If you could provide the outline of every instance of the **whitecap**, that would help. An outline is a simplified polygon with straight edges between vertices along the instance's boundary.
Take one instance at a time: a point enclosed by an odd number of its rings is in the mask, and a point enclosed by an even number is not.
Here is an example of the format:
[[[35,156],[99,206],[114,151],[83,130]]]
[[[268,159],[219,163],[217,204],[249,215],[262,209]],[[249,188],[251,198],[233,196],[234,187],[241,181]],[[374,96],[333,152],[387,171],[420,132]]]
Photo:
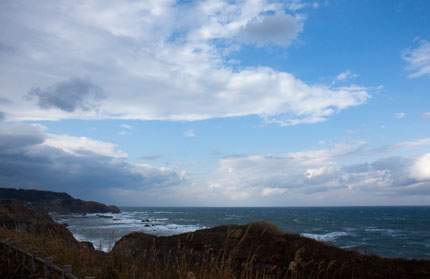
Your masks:
[[[401,232],[400,230],[389,229],[385,229],[379,228],[372,227],[365,229],[366,232],[375,233],[382,233],[382,234],[394,236],[394,235],[399,236],[395,234]]]
[[[349,233],[345,232],[329,232],[331,233],[322,234],[318,234],[304,233],[300,234],[305,237],[312,238],[319,241],[333,241],[338,238],[341,237],[350,235]]]

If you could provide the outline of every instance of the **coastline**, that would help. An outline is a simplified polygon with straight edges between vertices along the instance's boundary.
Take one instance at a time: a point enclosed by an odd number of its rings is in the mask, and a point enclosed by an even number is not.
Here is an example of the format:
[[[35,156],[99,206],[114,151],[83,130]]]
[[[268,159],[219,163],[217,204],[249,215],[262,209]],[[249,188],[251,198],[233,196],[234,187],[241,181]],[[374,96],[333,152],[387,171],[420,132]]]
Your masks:
[[[358,250],[364,253],[371,253],[390,258],[403,257],[411,259],[415,258],[430,259],[430,250],[427,249],[429,232],[427,228],[425,216],[430,213],[430,207],[398,208],[391,208],[357,207],[344,209],[339,208],[198,208],[147,207],[121,207],[122,213],[113,215],[113,219],[104,219],[89,215],[90,219],[74,219],[67,222],[71,231],[79,235],[78,238],[94,242],[98,248],[101,240],[105,250],[113,246],[112,235],[118,238],[134,231],[138,231],[159,236],[165,236],[219,226],[237,224],[242,225],[259,221],[264,221],[274,224],[286,232],[295,233],[350,250]],[[387,215],[387,211],[393,211],[392,215]]]
[[[2,206],[2,218],[8,217],[17,222],[29,221],[27,228],[17,227],[0,227],[0,236],[20,245],[33,247],[46,256],[52,256],[59,264],[73,264],[77,274],[92,274],[98,278],[167,278],[184,278],[191,272],[195,278],[235,278],[243,276],[250,278],[318,278],[322,272],[325,277],[356,278],[426,278],[430,273],[430,260],[387,259],[372,255],[364,255],[356,251],[349,251],[292,233],[285,233],[274,225],[260,222],[246,225],[232,225],[222,226],[169,236],[156,236],[140,232],[129,233],[116,242],[112,250],[107,253],[95,250],[89,243],[78,242],[66,227],[57,223],[46,213],[16,203]],[[151,274],[146,277],[141,274]]]

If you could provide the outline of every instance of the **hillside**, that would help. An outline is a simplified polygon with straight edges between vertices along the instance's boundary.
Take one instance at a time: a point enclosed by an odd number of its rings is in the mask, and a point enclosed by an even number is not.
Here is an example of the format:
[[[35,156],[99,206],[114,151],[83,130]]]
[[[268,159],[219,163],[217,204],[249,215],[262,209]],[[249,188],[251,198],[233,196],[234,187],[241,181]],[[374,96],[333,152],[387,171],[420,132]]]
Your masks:
[[[118,213],[121,211],[115,206],[109,206],[93,201],[85,201],[71,197],[68,193],[60,193],[48,191],[7,188],[0,188],[0,200],[15,200],[24,203],[31,203],[33,207],[38,208],[47,212],[55,212],[63,214],[77,213],[81,214],[88,213],[105,213],[109,212]]]
[[[375,255],[364,255],[356,251],[351,251],[332,246],[319,241],[301,236],[297,234],[283,232],[274,225],[265,223],[253,223],[246,225],[237,225],[221,226],[178,235],[163,237],[158,237],[140,232],[130,233],[117,242],[111,252],[115,256],[128,259],[140,259],[144,261],[153,261],[170,265],[180,262],[189,263],[209,268],[209,272],[214,272],[211,267],[228,270],[229,274],[224,278],[385,278],[430,278],[430,260],[415,260],[382,258]],[[199,275],[205,278],[218,278],[218,274],[216,269],[213,276]]]
[[[59,267],[68,264],[73,265],[73,273],[82,278],[87,275],[102,279],[149,278],[147,279],[168,278],[218,279],[255,278],[263,279],[276,278],[357,278],[430,278],[430,260],[388,259],[346,250],[295,234],[283,232],[274,225],[263,223],[256,223],[240,226],[234,225],[222,226],[166,237],[160,237],[138,232],[130,233],[117,242],[111,252],[107,253],[94,250],[91,244],[77,241],[65,227],[52,221],[51,217],[44,211],[29,208],[18,202],[0,202],[0,237],[8,240],[22,247],[29,247],[40,252],[43,257],[51,256]],[[9,261],[0,261],[0,278],[17,278],[23,258],[9,252]],[[39,278],[44,275],[41,267],[36,273],[27,273],[25,278]],[[0,253],[5,248],[0,245]]]

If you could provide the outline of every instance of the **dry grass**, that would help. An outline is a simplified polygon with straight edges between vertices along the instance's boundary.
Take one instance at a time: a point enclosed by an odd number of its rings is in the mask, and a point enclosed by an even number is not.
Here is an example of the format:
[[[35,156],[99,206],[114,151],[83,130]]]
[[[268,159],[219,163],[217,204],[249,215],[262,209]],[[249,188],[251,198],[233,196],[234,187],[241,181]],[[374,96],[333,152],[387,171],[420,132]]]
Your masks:
[[[41,257],[53,257],[55,265],[62,266],[67,264],[73,266],[73,274],[79,277],[94,276],[98,279],[127,279],[131,278],[166,279],[195,279],[199,278],[204,279],[216,278],[223,279],[239,278],[244,279],[259,278],[263,279],[270,278],[300,278],[299,273],[301,265],[300,255],[302,250],[298,250],[295,258],[296,268],[287,274],[278,274],[273,267],[266,269],[259,269],[254,266],[256,254],[251,252],[243,263],[238,261],[238,254],[242,245],[248,234],[250,227],[249,225],[246,230],[236,229],[229,230],[223,247],[220,253],[215,253],[209,246],[203,254],[195,253],[179,241],[176,253],[170,253],[160,259],[159,252],[156,248],[142,253],[137,257],[130,257],[120,253],[113,254],[92,250],[82,246],[73,245],[61,238],[52,231],[37,235],[29,233],[22,229],[10,229],[0,228],[0,237],[8,240],[23,248],[28,248],[32,251],[39,251]],[[17,268],[11,268],[10,272],[2,274],[4,278],[12,278]],[[191,242],[194,234],[190,233],[186,236]],[[35,278],[42,273],[29,275],[30,278]],[[15,260],[21,261],[21,257]]]
[[[116,245],[114,252],[106,253],[90,249],[68,239],[62,238],[56,230],[47,230],[42,233],[30,233],[22,229],[10,229],[0,228],[0,237],[7,239],[21,247],[26,247],[39,251],[42,257],[52,256],[57,266],[69,264],[73,266],[73,273],[79,277],[94,276],[98,279],[138,279],[142,278],[155,279],[218,279],[284,278],[288,279],[309,278],[323,279],[336,278],[430,278],[429,261],[409,261],[398,259],[382,259],[375,256],[362,255],[327,246],[311,240],[291,236],[287,239],[289,249],[294,252],[282,255],[283,262],[275,262],[273,258],[261,256],[272,253],[273,257],[279,257],[279,252],[275,251],[274,246],[269,247],[260,243],[256,239],[284,239],[285,235],[274,226],[262,224],[253,224],[245,227],[228,227],[222,235],[221,242],[214,242],[214,234],[211,239],[207,232],[185,234],[180,237],[161,239],[168,241],[176,241],[173,246],[162,246],[153,238],[154,243],[150,246],[151,236],[144,236],[147,245],[138,247],[141,240],[134,241],[139,234],[130,236],[131,246],[136,248],[135,253],[130,252],[130,246]],[[16,263],[6,266],[4,262],[0,264],[0,278],[15,278],[21,258],[15,258]],[[199,237],[209,241],[201,247],[197,245],[201,239],[196,239]],[[39,274],[28,274],[27,278],[36,278],[43,277]],[[302,239],[302,243],[293,239]],[[219,231],[213,230],[220,236]],[[321,256],[323,252],[328,256]],[[299,247],[303,244],[307,247]]]

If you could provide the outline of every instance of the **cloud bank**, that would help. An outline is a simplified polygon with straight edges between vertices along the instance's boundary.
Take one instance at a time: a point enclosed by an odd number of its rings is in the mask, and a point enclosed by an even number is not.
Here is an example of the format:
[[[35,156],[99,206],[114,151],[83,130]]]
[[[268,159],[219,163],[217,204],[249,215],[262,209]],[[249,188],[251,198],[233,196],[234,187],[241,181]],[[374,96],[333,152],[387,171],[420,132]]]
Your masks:
[[[5,89],[0,94],[0,99],[11,99],[9,104],[0,101],[0,111],[4,111],[11,120],[101,119],[105,118],[155,120],[198,120],[223,117],[237,117],[251,115],[258,115],[269,121],[283,125],[320,122],[348,108],[365,104],[370,97],[369,88],[350,86],[335,88],[330,85],[315,85],[306,83],[290,73],[279,71],[269,67],[233,67],[228,62],[228,53],[239,51],[245,42],[259,45],[272,44],[287,48],[305,28],[306,18],[296,10],[307,6],[296,1],[283,4],[260,0],[232,2],[228,1],[200,1],[189,3],[177,3],[173,1],[152,1],[148,2],[124,1],[52,1],[3,1],[0,13],[0,45],[9,45],[7,49],[1,48],[0,81]]]
[[[141,165],[130,163],[125,160],[126,154],[116,148],[113,144],[85,138],[79,138],[66,135],[54,135],[45,133],[42,127],[23,124],[5,124],[0,126],[0,187],[31,188],[58,191],[64,191],[80,197],[96,200],[119,201],[107,193],[109,189],[123,188],[128,189],[138,189],[146,194],[140,201],[143,204],[150,204],[149,192],[157,190],[163,192],[166,188],[181,186],[183,178],[180,173],[164,168],[156,168],[149,165]]]
[[[283,154],[248,155],[227,157],[220,159],[218,168],[208,177],[208,188],[222,196],[233,201],[249,200],[271,203],[279,205],[296,205],[298,200],[305,203],[310,200],[319,204],[332,204],[336,196],[341,197],[337,202],[341,204],[368,204],[372,202],[386,204],[393,204],[393,200],[409,200],[414,196],[424,204],[428,201],[430,192],[430,152],[419,155],[401,156],[391,155],[387,157],[377,158],[373,161],[354,164],[344,164],[342,160],[371,152],[375,155],[374,151],[366,151],[362,145],[337,145],[330,149],[323,149]],[[429,139],[420,139],[414,144],[393,144],[393,148],[386,148],[392,150],[407,149],[425,144],[430,145]]]
[[[430,199],[430,153],[405,156],[394,155],[396,150],[406,150],[430,144],[430,139],[420,139],[413,142],[398,143],[385,147],[385,157],[353,164],[342,162],[365,153],[381,154],[378,150],[365,150],[364,143],[349,145],[338,144],[332,147],[284,154],[263,154],[230,156],[219,159],[217,167],[206,174],[189,174],[184,171],[127,162],[127,155],[114,144],[91,139],[66,135],[55,135],[47,133],[42,126],[36,125],[2,123],[0,127],[0,187],[32,188],[67,192],[82,198],[100,200],[112,203],[134,205],[273,205],[283,206],[305,204],[310,201],[314,204],[372,204],[404,204],[411,200],[424,204]],[[143,157],[144,160],[159,159],[159,155]],[[342,198],[336,202],[336,196]]]

